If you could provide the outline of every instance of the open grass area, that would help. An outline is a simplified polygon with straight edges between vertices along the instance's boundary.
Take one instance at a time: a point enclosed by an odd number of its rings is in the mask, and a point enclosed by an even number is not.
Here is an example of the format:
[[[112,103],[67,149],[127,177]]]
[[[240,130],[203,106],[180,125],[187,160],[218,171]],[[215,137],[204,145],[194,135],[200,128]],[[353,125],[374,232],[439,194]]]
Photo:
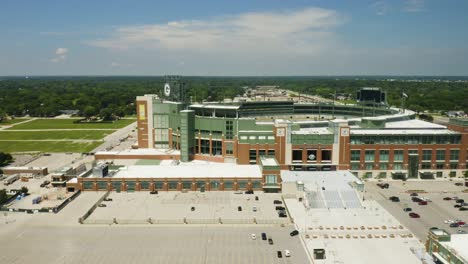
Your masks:
[[[75,139],[98,140],[103,138],[107,135],[112,133],[114,131],[100,130],[93,130],[61,131],[14,131],[2,130],[0,133],[0,140],[39,140],[62,139]]]
[[[118,129],[126,126],[136,121],[136,119],[123,119],[116,121],[112,123],[73,123],[77,119],[37,119],[29,122],[12,127],[11,129],[72,129]]]
[[[53,141],[49,142],[36,142],[32,141],[26,142],[14,142],[0,141],[0,150],[4,152],[12,153],[17,152],[27,152],[31,151],[52,152],[78,152],[76,153],[89,152],[98,146],[103,143],[101,142],[80,143],[72,142]]]
[[[16,118],[18,119],[4,120],[0,122],[0,126],[5,126],[14,124],[25,121],[30,120],[27,118]]]

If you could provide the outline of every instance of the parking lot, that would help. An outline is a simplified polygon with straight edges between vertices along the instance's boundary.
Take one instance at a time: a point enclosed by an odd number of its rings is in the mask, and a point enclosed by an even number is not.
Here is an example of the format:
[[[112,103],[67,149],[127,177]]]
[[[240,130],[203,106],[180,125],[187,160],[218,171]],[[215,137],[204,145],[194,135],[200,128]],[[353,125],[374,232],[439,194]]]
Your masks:
[[[148,223],[148,219],[152,219],[153,223],[184,223],[216,224],[220,223],[227,224],[253,224],[254,222],[262,224],[270,224],[289,223],[289,218],[279,218],[273,200],[281,200],[281,194],[268,194],[257,192],[254,194],[237,194],[233,192],[190,192],[186,193],[176,192],[159,192],[159,194],[151,194],[148,192],[135,192],[133,193],[111,193],[109,197],[113,201],[102,202],[107,207],[98,207],[94,212],[86,221],[86,223],[106,223],[116,218],[119,223]],[[257,195],[258,200],[254,199]]]
[[[468,219],[468,211],[459,211],[458,208],[454,208],[455,201],[446,201],[442,199],[445,197],[458,197],[462,199],[468,200],[468,193],[462,193],[465,187],[455,186],[454,182],[448,181],[410,181],[406,182],[396,181],[389,181],[390,189],[382,189],[376,186],[376,182],[366,182],[366,192],[365,196],[378,202],[387,210],[409,229],[421,240],[425,240],[429,229],[432,227],[444,228],[448,233],[456,233],[460,230],[464,230],[468,232],[468,228],[452,228],[443,222],[450,219],[454,220],[459,219],[466,222]],[[420,205],[416,202],[412,202],[410,194],[413,191],[421,191],[418,196],[432,200],[426,205]],[[410,218],[408,212],[404,212],[402,208],[411,208],[413,212],[419,214],[421,218]],[[393,202],[388,199],[392,196],[396,196],[400,198],[400,202]]]

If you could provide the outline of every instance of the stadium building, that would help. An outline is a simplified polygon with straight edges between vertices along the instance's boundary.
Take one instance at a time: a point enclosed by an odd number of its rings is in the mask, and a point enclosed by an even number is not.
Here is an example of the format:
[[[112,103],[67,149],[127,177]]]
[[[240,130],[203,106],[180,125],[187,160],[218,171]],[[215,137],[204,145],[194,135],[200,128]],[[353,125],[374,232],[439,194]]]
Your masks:
[[[461,177],[466,170],[468,147],[468,119],[451,119],[448,125],[440,125],[416,119],[416,114],[412,111],[382,106],[384,102],[377,102],[376,97],[386,101],[385,96],[376,94],[375,88],[370,89],[374,104],[364,103],[357,105],[350,105],[323,103],[296,103],[292,101],[263,101],[232,103],[228,104],[216,103],[190,104],[180,98],[181,92],[176,92],[173,96],[170,86],[166,85],[164,95],[150,95],[138,96],[136,100],[138,136],[138,143],[133,150],[118,152],[96,152],[96,159],[106,160],[115,159],[172,159],[184,162],[198,160],[275,168],[265,170],[250,178],[261,177],[261,184],[256,183],[257,190],[269,186],[279,190],[281,186],[280,170],[322,171],[349,170],[355,175],[365,178],[390,178],[399,179],[416,178],[427,179],[445,177]],[[248,180],[246,188],[251,189],[254,181]],[[194,190],[197,181],[194,177],[191,189]],[[236,179],[230,187],[237,190]],[[363,88],[360,97],[366,98]],[[181,183],[175,189],[182,190]]]

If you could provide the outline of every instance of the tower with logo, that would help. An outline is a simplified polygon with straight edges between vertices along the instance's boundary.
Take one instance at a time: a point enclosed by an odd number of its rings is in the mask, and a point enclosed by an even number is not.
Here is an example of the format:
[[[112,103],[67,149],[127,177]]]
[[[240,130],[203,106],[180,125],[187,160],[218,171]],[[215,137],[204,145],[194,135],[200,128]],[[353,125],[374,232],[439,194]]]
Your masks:
[[[188,102],[188,96],[186,83],[181,79],[181,76],[177,75],[168,75],[164,76],[165,81],[161,97],[167,100],[171,101],[184,103],[184,104]]]

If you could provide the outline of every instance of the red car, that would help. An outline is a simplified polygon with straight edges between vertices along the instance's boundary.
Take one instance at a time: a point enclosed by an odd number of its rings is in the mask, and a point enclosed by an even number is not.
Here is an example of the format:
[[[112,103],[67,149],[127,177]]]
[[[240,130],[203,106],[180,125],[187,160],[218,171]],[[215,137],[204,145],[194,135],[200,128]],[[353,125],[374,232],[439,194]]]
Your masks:
[[[408,214],[410,215],[409,216],[412,218],[420,218],[420,215],[416,213],[412,212]]]
[[[427,205],[427,201],[421,201],[417,204],[422,205]]]
[[[462,226],[466,224],[466,223],[462,221],[460,221],[456,223],[460,226]]]
[[[449,201],[453,199],[450,197],[445,197],[444,196],[443,200]]]

